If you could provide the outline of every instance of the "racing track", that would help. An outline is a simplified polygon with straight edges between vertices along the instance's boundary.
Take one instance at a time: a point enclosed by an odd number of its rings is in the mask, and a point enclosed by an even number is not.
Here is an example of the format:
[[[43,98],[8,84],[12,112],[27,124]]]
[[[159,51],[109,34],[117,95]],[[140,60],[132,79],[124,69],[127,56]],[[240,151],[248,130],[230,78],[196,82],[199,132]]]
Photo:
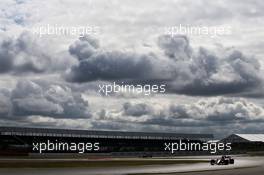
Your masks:
[[[12,169],[0,169],[0,174],[7,175],[36,175],[34,174],[43,175],[113,175],[134,174],[176,174],[183,175],[181,174],[190,175],[194,175],[198,174],[202,175],[213,174],[220,175],[224,173],[225,174],[229,173],[230,175],[243,174],[251,174],[250,171],[255,171],[254,175],[259,175],[258,171],[263,173],[264,167],[264,157],[236,157],[234,165],[216,165],[212,166],[208,163],[184,164],[173,165],[147,166],[109,168],[100,169],[96,168],[52,168],[30,169],[31,168],[19,169],[14,168]]]

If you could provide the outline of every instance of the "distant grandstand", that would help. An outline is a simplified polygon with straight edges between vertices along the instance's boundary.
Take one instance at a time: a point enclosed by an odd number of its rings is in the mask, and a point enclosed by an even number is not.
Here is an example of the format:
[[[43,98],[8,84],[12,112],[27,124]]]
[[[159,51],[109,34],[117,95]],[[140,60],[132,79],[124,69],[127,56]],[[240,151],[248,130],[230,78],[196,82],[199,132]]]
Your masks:
[[[233,134],[224,139],[222,141],[234,143],[239,143],[252,142],[250,143],[255,142],[263,142],[264,144],[264,134]]]
[[[255,151],[264,151],[264,134],[232,134],[221,140],[221,142],[223,142],[228,143],[226,142],[232,143],[232,146],[233,152],[243,153]]]
[[[21,154],[26,155],[33,152],[32,147],[33,142],[44,142],[48,140],[54,141],[67,142],[100,142],[100,153],[136,153],[152,153],[163,152],[164,142],[168,141],[172,142],[176,142],[180,140],[190,140],[193,142],[205,142],[213,139],[213,134],[197,134],[175,133],[164,133],[142,132],[107,131],[80,130],[58,129],[36,128],[9,127],[0,127],[0,155],[4,155]]]

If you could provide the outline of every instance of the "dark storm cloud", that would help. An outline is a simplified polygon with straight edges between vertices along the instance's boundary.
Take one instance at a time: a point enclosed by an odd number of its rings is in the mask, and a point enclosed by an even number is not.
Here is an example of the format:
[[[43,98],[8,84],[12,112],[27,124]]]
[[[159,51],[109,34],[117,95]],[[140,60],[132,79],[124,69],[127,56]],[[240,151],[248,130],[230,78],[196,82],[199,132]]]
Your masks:
[[[28,32],[24,32],[16,38],[5,37],[0,40],[0,73],[7,73],[14,74],[18,75],[22,73],[42,73],[50,71],[57,71],[65,69],[65,65],[69,65],[71,64],[65,55],[55,54],[56,51],[51,51],[47,44],[36,38]]]
[[[84,82],[98,80],[110,80],[135,79],[139,77],[143,79],[151,79],[152,73],[153,64],[151,59],[154,59],[149,55],[142,55],[131,53],[122,52],[116,51],[107,52],[99,49],[99,45],[97,40],[86,37],[86,39],[81,38],[80,40],[75,42],[70,48],[69,50],[71,54],[77,57],[79,61],[79,65],[72,67],[71,72],[66,75],[66,80],[74,82]]]
[[[253,90],[260,85],[262,80],[260,77],[260,65],[257,59],[253,57],[248,57],[238,50],[227,49],[223,48],[217,53],[212,52],[205,48],[200,47],[197,53],[193,53],[187,38],[183,36],[180,36],[172,38],[168,36],[163,36],[159,38],[159,45],[169,57],[175,59],[174,66],[170,71],[176,73],[173,80],[165,83],[168,84],[169,91],[179,93],[194,95],[212,95],[232,93],[239,93],[248,90]]]
[[[125,103],[121,113],[119,114],[126,114],[118,117],[115,115],[117,114],[111,115],[111,111],[104,119],[109,119],[113,121],[122,122],[133,122],[134,124],[138,124],[155,125],[162,126],[195,127],[212,127],[216,126],[218,127],[223,125],[230,126],[231,129],[234,125],[238,125],[240,127],[247,123],[257,124],[258,123],[264,123],[264,109],[260,106],[245,99],[216,97],[208,99],[204,99],[188,104],[173,104],[157,109],[150,104],[146,104],[142,103],[136,104]]]
[[[209,97],[211,98],[205,98],[184,104],[179,104],[174,102],[170,104],[164,104],[146,103],[142,102],[138,103],[124,103],[120,111],[107,110],[107,109],[100,113],[100,121],[91,124],[94,126],[102,126],[104,129],[109,122],[109,128],[120,129],[125,129],[124,125],[131,125],[135,128],[140,128],[143,126],[151,128],[155,130],[161,130],[165,128],[173,131],[198,132],[213,133],[218,136],[225,135],[229,133],[245,132],[249,131],[254,132],[261,129],[254,130],[254,127],[261,128],[260,126],[264,126],[264,108],[259,104],[254,103],[243,98]]]
[[[148,75],[151,70],[151,66],[148,58],[144,56],[139,56],[132,54],[128,54],[117,52],[109,52],[107,53],[99,53],[97,55],[86,60],[80,61],[78,66],[72,68],[73,74],[67,75],[67,80],[75,82],[83,82],[97,80],[109,80],[134,79],[137,77],[141,77],[147,79]]]
[[[137,104],[132,104],[128,102],[123,105],[124,113],[125,115],[132,116],[140,116],[148,114],[149,114],[154,110],[151,107],[143,103]]]
[[[80,60],[82,60],[88,58],[94,54],[99,47],[99,41],[97,39],[90,37],[80,37],[78,41],[71,45],[69,49],[70,54],[71,54],[75,56]]]
[[[178,36],[176,40],[175,38],[168,36],[160,36],[157,43],[158,45],[164,52],[168,57],[178,60],[188,58],[191,56],[192,49],[190,47],[188,38],[185,36]]]
[[[0,115],[3,116],[7,116],[11,109],[10,106],[11,108],[10,102],[11,104],[10,100],[9,95],[10,97],[10,92],[8,90],[4,89],[0,89]]]
[[[211,122],[215,124],[218,122],[228,122],[226,123],[233,122],[242,122],[246,121],[248,122],[253,121],[258,122],[256,121],[262,120],[263,122],[264,109],[260,106],[248,101],[244,99],[226,98],[220,97],[215,98],[200,100],[196,102],[191,104],[181,105],[171,105],[168,112],[169,116],[173,118],[178,118],[184,116],[185,119],[190,119],[188,118],[199,120],[203,120]]]
[[[45,52],[45,50],[41,50],[41,49],[40,45],[36,42],[31,35],[27,33],[23,33],[16,39],[9,38],[5,39],[0,42],[0,73],[11,72],[19,73],[20,72],[33,72],[38,73],[43,72],[47,69],[49,64],[51,64],[51,59]]]
[[[130,124],[118,123],[120,122],[104,121],[92,121],[92,129],[96,130],[100,129],[101,130],[118,130],[118,131],[122,130],[126,130],[128,125]]]
[[[46,86],[42,86],[36,82],[30,81],[26,81],[22,80],[17,83],[16,88],[12,90],[9,94],[4,96],[3,93],[0,93],[0,97],[5,97],[0,99],[0,112],[4,117],[19,118],[20,116],[25,117],[34,115],[41,116],[45,116],[55,118],[88,118],[92,116],[88,110],[88,103],[82,99],[81,94],[72,92],[70,88],[61,85],[51,84]]]
[[[13,63],[13,53],[11,51],[11,42],[10,40],[8,41],[2,41],[0,45],[0,73],[3,73],[7,72],[12,69]]]
[[[144,83],[157,84],[162,83],[167,85],[167,92],[176,93],[180,93],[192,95],[210,95],[248,92],[260,86],[262,81],[260,77],[260,65],[257,59],[253,57],[248,57],[238,50],[232,49],[220,48],[219,51],[212,52],[205,48],[201,47],[195,52],[193,48],[189,45],[189,39],[185,36],[177,36],[171,37],[166,35],[158,37],[158,45],[164,53],[164,57],[151,54],[145,54],[128,53],[116,51],[108,52],[101,50],[97,40],[88,38],[77,41],[69,48],[71,54],[78,58],[79,64],[71,68],[71,70],[66,76],[66,80],[74,82],[85,82],[97,80],[116,81],[120,81],[144,84]]]
[[[182,81],[186,84],[182,86],[178,86],[179,81],[175,80],[170,87],[170,90],[175,92],[194,95],[213,95],[233,93],[238,93],[248,91],[248,92],[253,91],[257,88],[260,88],[261,84],[263,80],[260,76],[260,65],[257,59],[253,58],[247,57],[240,52],[236,50],[226,51],[223,55],[219,56],[203,48],[200,48],[197,56],[193,58],[192,57],[193,61],[189,64],[189,69],[186,69],[185,74],[185,79]]]

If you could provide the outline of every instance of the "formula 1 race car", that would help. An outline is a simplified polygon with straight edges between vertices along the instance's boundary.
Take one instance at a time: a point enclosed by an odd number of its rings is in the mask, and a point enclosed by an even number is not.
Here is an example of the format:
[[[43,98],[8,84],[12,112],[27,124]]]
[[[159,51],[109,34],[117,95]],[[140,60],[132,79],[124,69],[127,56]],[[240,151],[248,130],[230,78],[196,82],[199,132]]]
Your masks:
[[[211,159],[210,164],[213,165],[225,165],[234,164],[234,159],[230,157],[232,156],[222,156],[221,158],[215,159]]]

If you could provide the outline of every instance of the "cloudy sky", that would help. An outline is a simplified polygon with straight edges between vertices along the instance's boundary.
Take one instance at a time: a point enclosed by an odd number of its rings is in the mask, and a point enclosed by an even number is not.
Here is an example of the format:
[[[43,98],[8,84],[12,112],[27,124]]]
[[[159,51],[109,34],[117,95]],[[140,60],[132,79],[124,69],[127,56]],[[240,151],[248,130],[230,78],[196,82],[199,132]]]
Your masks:
[[[170,132],[205,133],[213,133],[218,139],[231,133],[263,133],[264,123],[264,81],[263,77],[264,55],[264,2],[260,0],[218,0],[214,1],[206,0],[157,0],[153,1],[143,0],[74,0],[1,0],[0,5],[0,126],[16,126],[83,129]],[[157,93],[149,95],[121,92],[116,93],[106,96],[98,92],[99,85],[106,85],[121,81],[128,84],[147,84],[166,85],[166,93]],[[224,29],[229,31],[215,36],[210,33],[168,33],[168,30],[180,26],[213,29]],[[75,33],[66,33],[55,32],[55,27],[61,27],[65,29],[75,29]],[[80,32],[83,28],[87,29],[85,35]]]

